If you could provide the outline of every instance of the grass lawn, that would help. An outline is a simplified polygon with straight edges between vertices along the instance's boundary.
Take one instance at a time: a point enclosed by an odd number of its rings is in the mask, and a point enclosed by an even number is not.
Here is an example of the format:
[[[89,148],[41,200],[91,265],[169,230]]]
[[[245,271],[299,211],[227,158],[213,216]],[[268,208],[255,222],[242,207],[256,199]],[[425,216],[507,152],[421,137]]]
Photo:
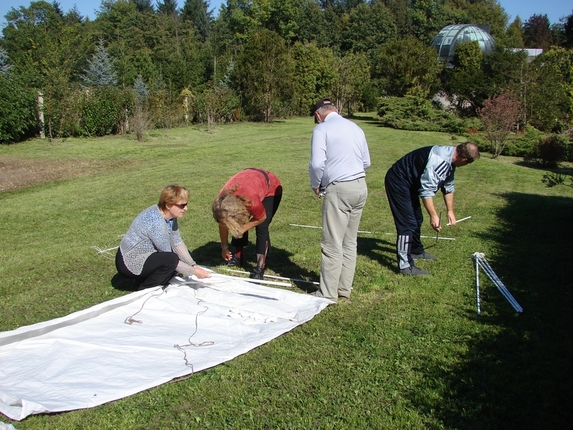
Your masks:
[[[413,278],[396,274],[394,253],[395,229],[384,191],[384,174],[393,162],[405,153],[426,145],[454,145],[460,142],[445,134],[399,131],[380,127],[370,115],[355,118],[368,137],[373,166],[367,171],[369,197],[361,223],[358,248],[358,262],[351,305],[332,305],[306,324],[242,356],[214,368],[96,408],[57,414],[32,416],[13,424],[19,429],[363,429],[569,429],[573,418],[573,283],[571,279],[573,263],[573,188],[563,185],[547,188],[542,182],[543,171],[523,164],[520,159],[503,157],[494,161],[485,153],[479,161],[457,170],[455,207],[457,218],[473,217],[457,226],[444,228],[438,242],[426,219],[423,231],[428,252],[438,255],[438,260],[418,264],[430,271],[430,276]],[[312,119],[300,118],[268,124],[239,123],[208,130],[200,127],[154,131],[143,144],[131,136],[27,142],[0,148],[0,330],[4,331],[65,315],[127,293],[112,262],[91,248],[117,245],[136,214],[156,202],[163,186],[177,182],[191,189],[190,208],[180,221],[182,236],[198,263],[207,266],[221,265],[217,226],[210,212],[212,200],[229,177],[245,167],[261,167],[275,172],[285,186],[283,200],[271,227],[272,247],[267,274],[319,281],[320,230],[290,225],[321,225],[320,201],[311,192],[307,173]],[[525,311],[517,314],[485,275],[481,274],[482,315],[476,314],[474,252],[482,252]],[[246,247],[247,269],[255,264],[254,246]],[[305,294],[309,284],[300,283],[291,289]],[[439,211],[445,209],[441,196],[435,200]],[[12,422],[0,414],[0,422]]]

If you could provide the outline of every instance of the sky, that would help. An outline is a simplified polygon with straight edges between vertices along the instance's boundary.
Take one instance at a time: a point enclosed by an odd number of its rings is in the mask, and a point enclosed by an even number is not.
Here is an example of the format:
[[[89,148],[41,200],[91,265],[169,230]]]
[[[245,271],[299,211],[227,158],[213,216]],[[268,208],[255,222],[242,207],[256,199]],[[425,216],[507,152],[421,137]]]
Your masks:
[[[497,0],[509,16],[509,23],[513,22],[518,14],[523,23],[534,14],[543,15],[547,15],[551,24],[558,23],[560,18],[573,14],[573,3],[568,0]],[[64,13],[72,9],[76,5],[81,15],[87,16],[92,20],[96,18],[96,11],[100,9],[101,0],[57,0]],[[26,0],[0,0],[0,27],[2,28],[6,25],[6,21],[4,17],[9,10],[13,7],[17,9],[21,6],[28,7],[32,1]],[[214,11],[216,17],[220,5],[227,0],[207,0]],[[184,0],[178,0],[179,7],[182,7]],[[45,0],[50,3],[54,0]]]

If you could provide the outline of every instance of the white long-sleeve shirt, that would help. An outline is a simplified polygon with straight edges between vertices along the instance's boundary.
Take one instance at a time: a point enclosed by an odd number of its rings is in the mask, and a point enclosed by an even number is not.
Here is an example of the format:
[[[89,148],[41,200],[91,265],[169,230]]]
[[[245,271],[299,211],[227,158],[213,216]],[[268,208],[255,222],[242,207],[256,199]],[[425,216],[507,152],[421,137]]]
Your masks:
[[[311,154],[309,166],[309,172],[311,187],[315,189],[327,186],[333,182],[348,181],[366,176],[364,170],[370,166],[370,155],[365,135],[362,129],[351,121],[344,118],[336,112],[329,113],[324,121],[313,129],[311,143]]]

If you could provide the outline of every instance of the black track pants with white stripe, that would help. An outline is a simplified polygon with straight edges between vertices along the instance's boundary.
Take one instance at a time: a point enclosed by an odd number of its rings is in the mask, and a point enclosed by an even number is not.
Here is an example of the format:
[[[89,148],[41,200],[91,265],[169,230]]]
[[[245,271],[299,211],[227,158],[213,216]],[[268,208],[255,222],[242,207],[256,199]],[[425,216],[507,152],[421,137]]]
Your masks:
[[[414,265],[411,254],[421,254],[425,251],[420,238],[421,225],[423,221],[423,217],[421,207],[420,200],[416,189],[412,190],[405,186],[404,182],[390,170],[385,177],[385,187],[390,207],[394,220],[397,232],[396,249],[397,261],[399,269],[404,269]]]

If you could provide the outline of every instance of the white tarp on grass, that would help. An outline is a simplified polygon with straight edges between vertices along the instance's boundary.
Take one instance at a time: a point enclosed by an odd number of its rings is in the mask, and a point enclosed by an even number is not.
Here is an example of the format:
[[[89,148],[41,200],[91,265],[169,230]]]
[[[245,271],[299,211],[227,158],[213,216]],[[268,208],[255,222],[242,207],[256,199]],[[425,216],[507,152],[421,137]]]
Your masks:
[[[92,407],[128,396],[185,375],[218,365],[271,340],[311,319],[332,302],[311,296],[259,285],[214,273],[212,278],[190,284],[138,291],[62,318],[36,324],[0,334],[0,412],[14,420],[21,420],[32,414],[65,411]]]

